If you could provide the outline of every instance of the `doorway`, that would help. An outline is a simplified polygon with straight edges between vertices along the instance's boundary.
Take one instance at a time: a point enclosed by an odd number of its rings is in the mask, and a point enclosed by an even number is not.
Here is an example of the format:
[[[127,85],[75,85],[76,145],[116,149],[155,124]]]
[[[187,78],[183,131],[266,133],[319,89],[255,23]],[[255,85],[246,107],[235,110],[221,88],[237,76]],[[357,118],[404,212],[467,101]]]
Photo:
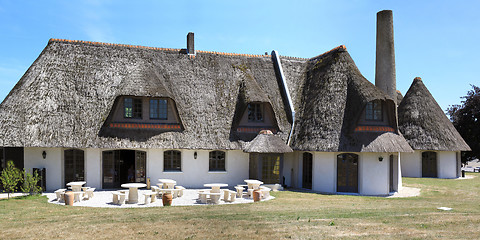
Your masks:
[[[111,188],[120,188],[120,184],[131,182],[146,183],[146,152],[142,151],[130,150],[112,150],[110,151],[103,151],[103,174],[102,181],[104,189]]]
[[[349,153],[344,153],[346,154],[341,154],[337,155],[337,192],[347,192],[358,193],[358,155]]]
[[[389,192],[393,192],[394,190],[394,155],[390,155],[389,160]]]
[[[427,152],[423,152],[422,155],[422,177],[427,177],[436,178],[437,176],[437,156],[436,152],[433,152],[429,151]]]
[[[302,183],[302,187],[308,189],[312,189],[312,175],[313,168],[312,170],[313,160],[313,155],[310,153],[305,152],[304,154],[303,152],[303,166]]]
[[[283,170],[283,154],[266,154],[250,153],[249,168],[249,179],[256,179],[261,181],[265,184],[277,184],[277,183],[281,184],[283,179],[282,168]]]

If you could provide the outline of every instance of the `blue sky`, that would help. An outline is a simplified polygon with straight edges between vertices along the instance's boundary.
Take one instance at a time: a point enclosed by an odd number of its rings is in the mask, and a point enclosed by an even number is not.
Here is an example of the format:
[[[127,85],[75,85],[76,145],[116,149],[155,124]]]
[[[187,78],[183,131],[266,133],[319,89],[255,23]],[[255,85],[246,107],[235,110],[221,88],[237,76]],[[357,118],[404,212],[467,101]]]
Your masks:
[[[59,38],[172,48],[186,48],[186,34],[190,31],[195,32],[195,47],[199,50],[259,54],[276,50],[282,55],[310,58],[340,45],[346,45],[348,51],[365,77],[374,83],[375,64],[376,12],[386,9],[393,10],[396,59],[397,88],[405,95],[414,78],[419,76],[444,110],[450,105],[460,103],[461,99],[471,88],[470,84],[480,85],[478,79],[480,75],[480,1],[370,1],[366,0],[334,1],[181,1],[16,1],[0,0],[0,101],[4,98],[38,56],[51,38]]]

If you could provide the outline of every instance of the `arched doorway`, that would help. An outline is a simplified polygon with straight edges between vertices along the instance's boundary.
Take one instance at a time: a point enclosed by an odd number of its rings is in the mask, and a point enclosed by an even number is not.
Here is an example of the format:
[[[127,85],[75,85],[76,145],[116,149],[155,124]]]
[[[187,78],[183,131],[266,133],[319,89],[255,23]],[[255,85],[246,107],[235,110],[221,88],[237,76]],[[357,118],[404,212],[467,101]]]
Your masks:
[[[349,192],[358,193],[358,155],[350,153],[346,153],[337,155],[337,192]]]
[[[104,189],[109,188],[119,188],[121,184],[131,182],[135,182],[146,183],[146,152],[142,151],[130,150],[111,150],[109,151],[103,151],[102,155],[103,161],[102,165],[103,167],[103,172],[102,183]]]
[[[436,152],[428,151],[426,152],[422,152],[422,177],[429,177],[436,178],[437,176],[437,154]]]
[[[302,186],[303,188],[312,189],[312,178],[313,168],[312,170],[313,162],[313,155],[310,153],[306,152],[304,153],[303,154],[303,159],[302,182]]]

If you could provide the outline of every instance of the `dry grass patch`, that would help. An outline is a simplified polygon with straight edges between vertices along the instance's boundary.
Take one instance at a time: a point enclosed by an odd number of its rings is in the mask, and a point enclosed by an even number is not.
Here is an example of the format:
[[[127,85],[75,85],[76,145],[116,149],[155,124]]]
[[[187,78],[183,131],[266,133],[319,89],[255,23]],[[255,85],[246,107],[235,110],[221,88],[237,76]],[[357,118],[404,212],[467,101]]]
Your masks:
[[[378,239],[384,238],[407,239],[477,239],[480,231],[480,178],[461,180],[404,178],[404,185],[423,189],[420,196],[411,198],[391,198],[327,195],[288,191],[272,193],[277,199],[261,203],[228,205],[122,209],[73,207],[48,204],[45,197],[29,197],[0,202],[0,237],[9,239],[86,238],[110,239],[114,238],[129,239],[157,239],[161,238],[178,239],[307,239],[329,238],[348,239]],[[436,210],[440,206],[453,207],[452,211]]]

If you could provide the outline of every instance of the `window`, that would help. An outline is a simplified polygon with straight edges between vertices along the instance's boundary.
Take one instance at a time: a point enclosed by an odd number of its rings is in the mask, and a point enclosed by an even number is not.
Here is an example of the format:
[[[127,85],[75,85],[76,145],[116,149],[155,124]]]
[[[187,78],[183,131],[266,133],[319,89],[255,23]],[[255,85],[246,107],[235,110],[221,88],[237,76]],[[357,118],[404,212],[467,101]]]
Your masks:
[[[150,119],[154,119],[167,120],[167,100],[165,99],[151,99],[150,102]]]
[[[379,100],[373,100],[375,101],[368,102],[366,106],[366,112],[365,110],[366,116],[366,120],[382,121],[383,120],[382,107],[382,102]]]
[[[179,151],[174,150],[164,151],[164,171],[181,171],[181,152]]]
[[[83,181],[85,180],[84,175],[84,151],[82,150],[74,149],[64,150],[64,170],[65,184],[74,181]]]
[[[211,151],[209,154],[209,171],[225,171],[225,152],[221,151]]]
[[[259,103],[252,103],[248,104],[248,122],[263,122],[263,105]]]
[[[125,98],[124,101],[124,117],[127,118],[142,118],[142,99],[136,98]]]

